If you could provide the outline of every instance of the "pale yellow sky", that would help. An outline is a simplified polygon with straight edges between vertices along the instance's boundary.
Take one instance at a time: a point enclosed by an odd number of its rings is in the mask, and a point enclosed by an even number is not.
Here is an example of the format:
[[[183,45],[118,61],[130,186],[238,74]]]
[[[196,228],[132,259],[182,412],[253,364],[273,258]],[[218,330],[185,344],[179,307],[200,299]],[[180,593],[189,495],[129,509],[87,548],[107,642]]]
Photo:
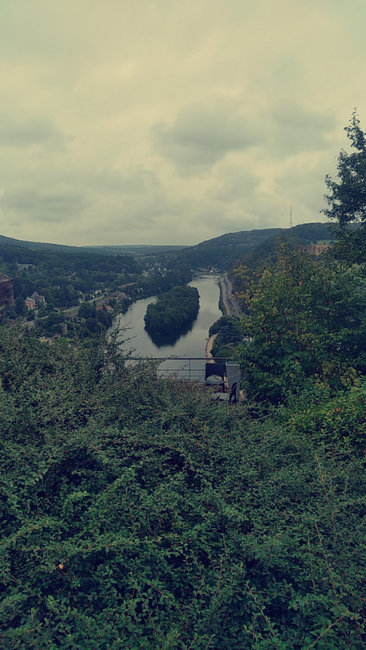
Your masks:
[[[325,173],[335,174],[338,152],[349,144],[343,129],[357,106],[362,126],[366,131],[365,38],[366,2],[359,0],[199,0],[185,3],[165,0],[2,0],[0,8],[0,71],[2,87],[0,113],[0,234],[15,238],[71,244],[192,244],[228,232],[276,226],[287,227],[292,203],[294,224],[323,220]]]

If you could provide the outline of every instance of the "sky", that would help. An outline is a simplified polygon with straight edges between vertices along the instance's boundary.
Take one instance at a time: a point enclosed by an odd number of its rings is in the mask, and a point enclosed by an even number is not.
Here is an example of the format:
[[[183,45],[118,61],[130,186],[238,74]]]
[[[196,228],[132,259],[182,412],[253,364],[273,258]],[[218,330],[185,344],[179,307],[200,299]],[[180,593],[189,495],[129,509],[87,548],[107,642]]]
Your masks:
[[[335,177],[338,153],[349,145],[344,129],[356,107],[362,127],[366,131],[366,40],[364,36],[366,2],[358,0],[140,0],[0,0],[0,234],[19,239],[75,245],[180,244],[191,245],[225,233],[269,227],[288,227],[291,212],[294,225],[325,220],[325,174]]]

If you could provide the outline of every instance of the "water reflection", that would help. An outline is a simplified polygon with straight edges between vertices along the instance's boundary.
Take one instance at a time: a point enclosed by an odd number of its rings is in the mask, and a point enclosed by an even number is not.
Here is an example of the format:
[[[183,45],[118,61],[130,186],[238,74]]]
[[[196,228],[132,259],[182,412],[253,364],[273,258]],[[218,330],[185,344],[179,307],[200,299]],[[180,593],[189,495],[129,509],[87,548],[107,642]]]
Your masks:
[[[132,304],[126,314],[119,314],[114,321],[114,327],[120,331],[122,339],[124,330],[129,340],[123,344],[124,349],[133,351],[133,356],[142,357],[184,357],[182,360],[171,359],[160,366],[162,370],[167,369],[171,374],[179,370],[179,374],[185,368],[184,373],[189,379],[198,374],[202,375],[204,367],[204,361],[189,361],[188,359],[194,357],[205,357],[205,346],[210,326],[222,315],[218,307],[219,299],[219,289],[216,278],[212,275],[196,277],[189,285],[198,289],[200,297],[200,308],[197,318],[189,330],[174,340],[152,340],[145,328],[144,317],[148,304],[154,302],[155,298],[151,297]]]
[[[181,337],[185,336],[193,329],[196,318],[194,321],[184,326],[178,331],[167,334],[163,334],[149,333],[145,326],[145,330],[152,342],[157,348],[168,347],[174,347],[177,342]]]

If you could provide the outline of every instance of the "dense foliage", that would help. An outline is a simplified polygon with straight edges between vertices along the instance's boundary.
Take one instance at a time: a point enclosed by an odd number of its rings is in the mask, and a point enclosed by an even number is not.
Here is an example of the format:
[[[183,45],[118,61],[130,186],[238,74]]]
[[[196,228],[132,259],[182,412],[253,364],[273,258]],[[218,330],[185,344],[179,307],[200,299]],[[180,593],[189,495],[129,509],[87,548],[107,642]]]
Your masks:
[[[362,650],[365,632],[362,619],[364,567],[362,513],[365,475],[362,469],[361,442],[351,431],[365,431],[366,386],[361,382],[349,392],[350,400],[337,401],[324,394],[317,421],[309,411],[309,402],[278,411],[275,418],[251,421],[246,407],[211,404],[205,387],[157,378],[154,365],[129,366],[112,346],[88,351],[70,347],[61,340],[50,348],[21,331],[1,326],[0,343],[1,540],[0,545],[1,578],[0,641],[3,648],[158,649],[247,648],[293,650],[305,648]]]
[[[167,292],[159,295],[156,302],[149,304],[144,318],[147,331],[153,335],[161,335],[178,333],[184,328],[192,324],[198,313],[199,309],[199,294],[196,288],[188,286],[175,286]]]
[[[209,329],[209,336],[216,335],[213,344],[211,352],[215,358],[224,358],[228,359],[233,357],[237,346],[241,343],[243,338],[240,321],[239,317],[225,315],[218,319]]]
[[[289,394],[299,393],[322,381],[336,391],[366,370],[366,282],[362,269],[345,267],[330,258],[315,259],[305,252],[292,251],[285,245],[279,250],[277,264],[266,269],[259,278],[254,278],[244,269],[239,270],[242,274],[247,297],[248,314],[242,318],[243,333],[248,339],[240,348],[239,354],[245,375],[247,393],[252,397],[276,403],[286,400]]]
[[[152,295],[159,295],[165,293],[176,286],[183,286],[191,280],[193,276],[191,270],[183,270],[175,268],[164,268],[164,270],[156,269],[147,274],[139,281],[139,285],[141,288],[141,295],[138,297],[148,297]]]
[[[13,277],[14,295],[24,302],[25,298],[35,292],[44,296],[49,311],[55,308],[65,309],[78,304],[80,298],[87,296],[92,297],[95,291],[107,288],[110,292],[117,290],[120,286],[136,280],[143,269],[142,265],[131,255],[119,255],[111,256],[80,252],[67,253],[62,251],[39,251],[24,247],[8,246],[0,246],[0,270]]]

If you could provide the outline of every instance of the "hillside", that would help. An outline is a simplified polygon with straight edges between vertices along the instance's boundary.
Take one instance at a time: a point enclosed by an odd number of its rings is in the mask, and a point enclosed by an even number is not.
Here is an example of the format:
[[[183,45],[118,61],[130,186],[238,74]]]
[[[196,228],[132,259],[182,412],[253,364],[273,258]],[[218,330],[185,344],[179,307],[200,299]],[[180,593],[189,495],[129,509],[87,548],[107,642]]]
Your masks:
[[[221,270],[229,270],[237,263],[255,250],[260,252],[262,247],[263,255],[267,255],[270,250],[274,248],[276,240],[280,235],[282,239],[294,238],[301,244],[314,243],[330,239],[329,223],[311,223],[296,226],[290,229],[276,228],[271,228],[259,230],[243,231],[227,234],[202,242],[195,246],[186,248],[176,255],[180,263],[195,268],[212,266]]]
[[[78,252],[81,250],[75,246],[69,246],[58,244],[37,242],[22,240],[15,239],[0,235],[0,247],[12,247],[25,248],[36,251],[42,251],[65,252]]]
[[[322,223],[313,223],[296,226],[291,229],[271,228],[229,233],[211,239],[190,247],[178,246],[119,245],[101,246],[86,246],[80,247],[18,240],[0,235],[0,247],[14,247],[36,251],[44,251],[79,254],[84,253],[93,253],[101,255],[123,255],[128,254],[141,256],[160,255],[171,263],[177,260],[179,264],[193,268],[212,266],[224,270],[229,270],[241,258],[260,246],[269,246],[280,234],[283,238],[294,237],[303,243],[315,243],[320,240],[326,240],[330,238],[329,225]]]

